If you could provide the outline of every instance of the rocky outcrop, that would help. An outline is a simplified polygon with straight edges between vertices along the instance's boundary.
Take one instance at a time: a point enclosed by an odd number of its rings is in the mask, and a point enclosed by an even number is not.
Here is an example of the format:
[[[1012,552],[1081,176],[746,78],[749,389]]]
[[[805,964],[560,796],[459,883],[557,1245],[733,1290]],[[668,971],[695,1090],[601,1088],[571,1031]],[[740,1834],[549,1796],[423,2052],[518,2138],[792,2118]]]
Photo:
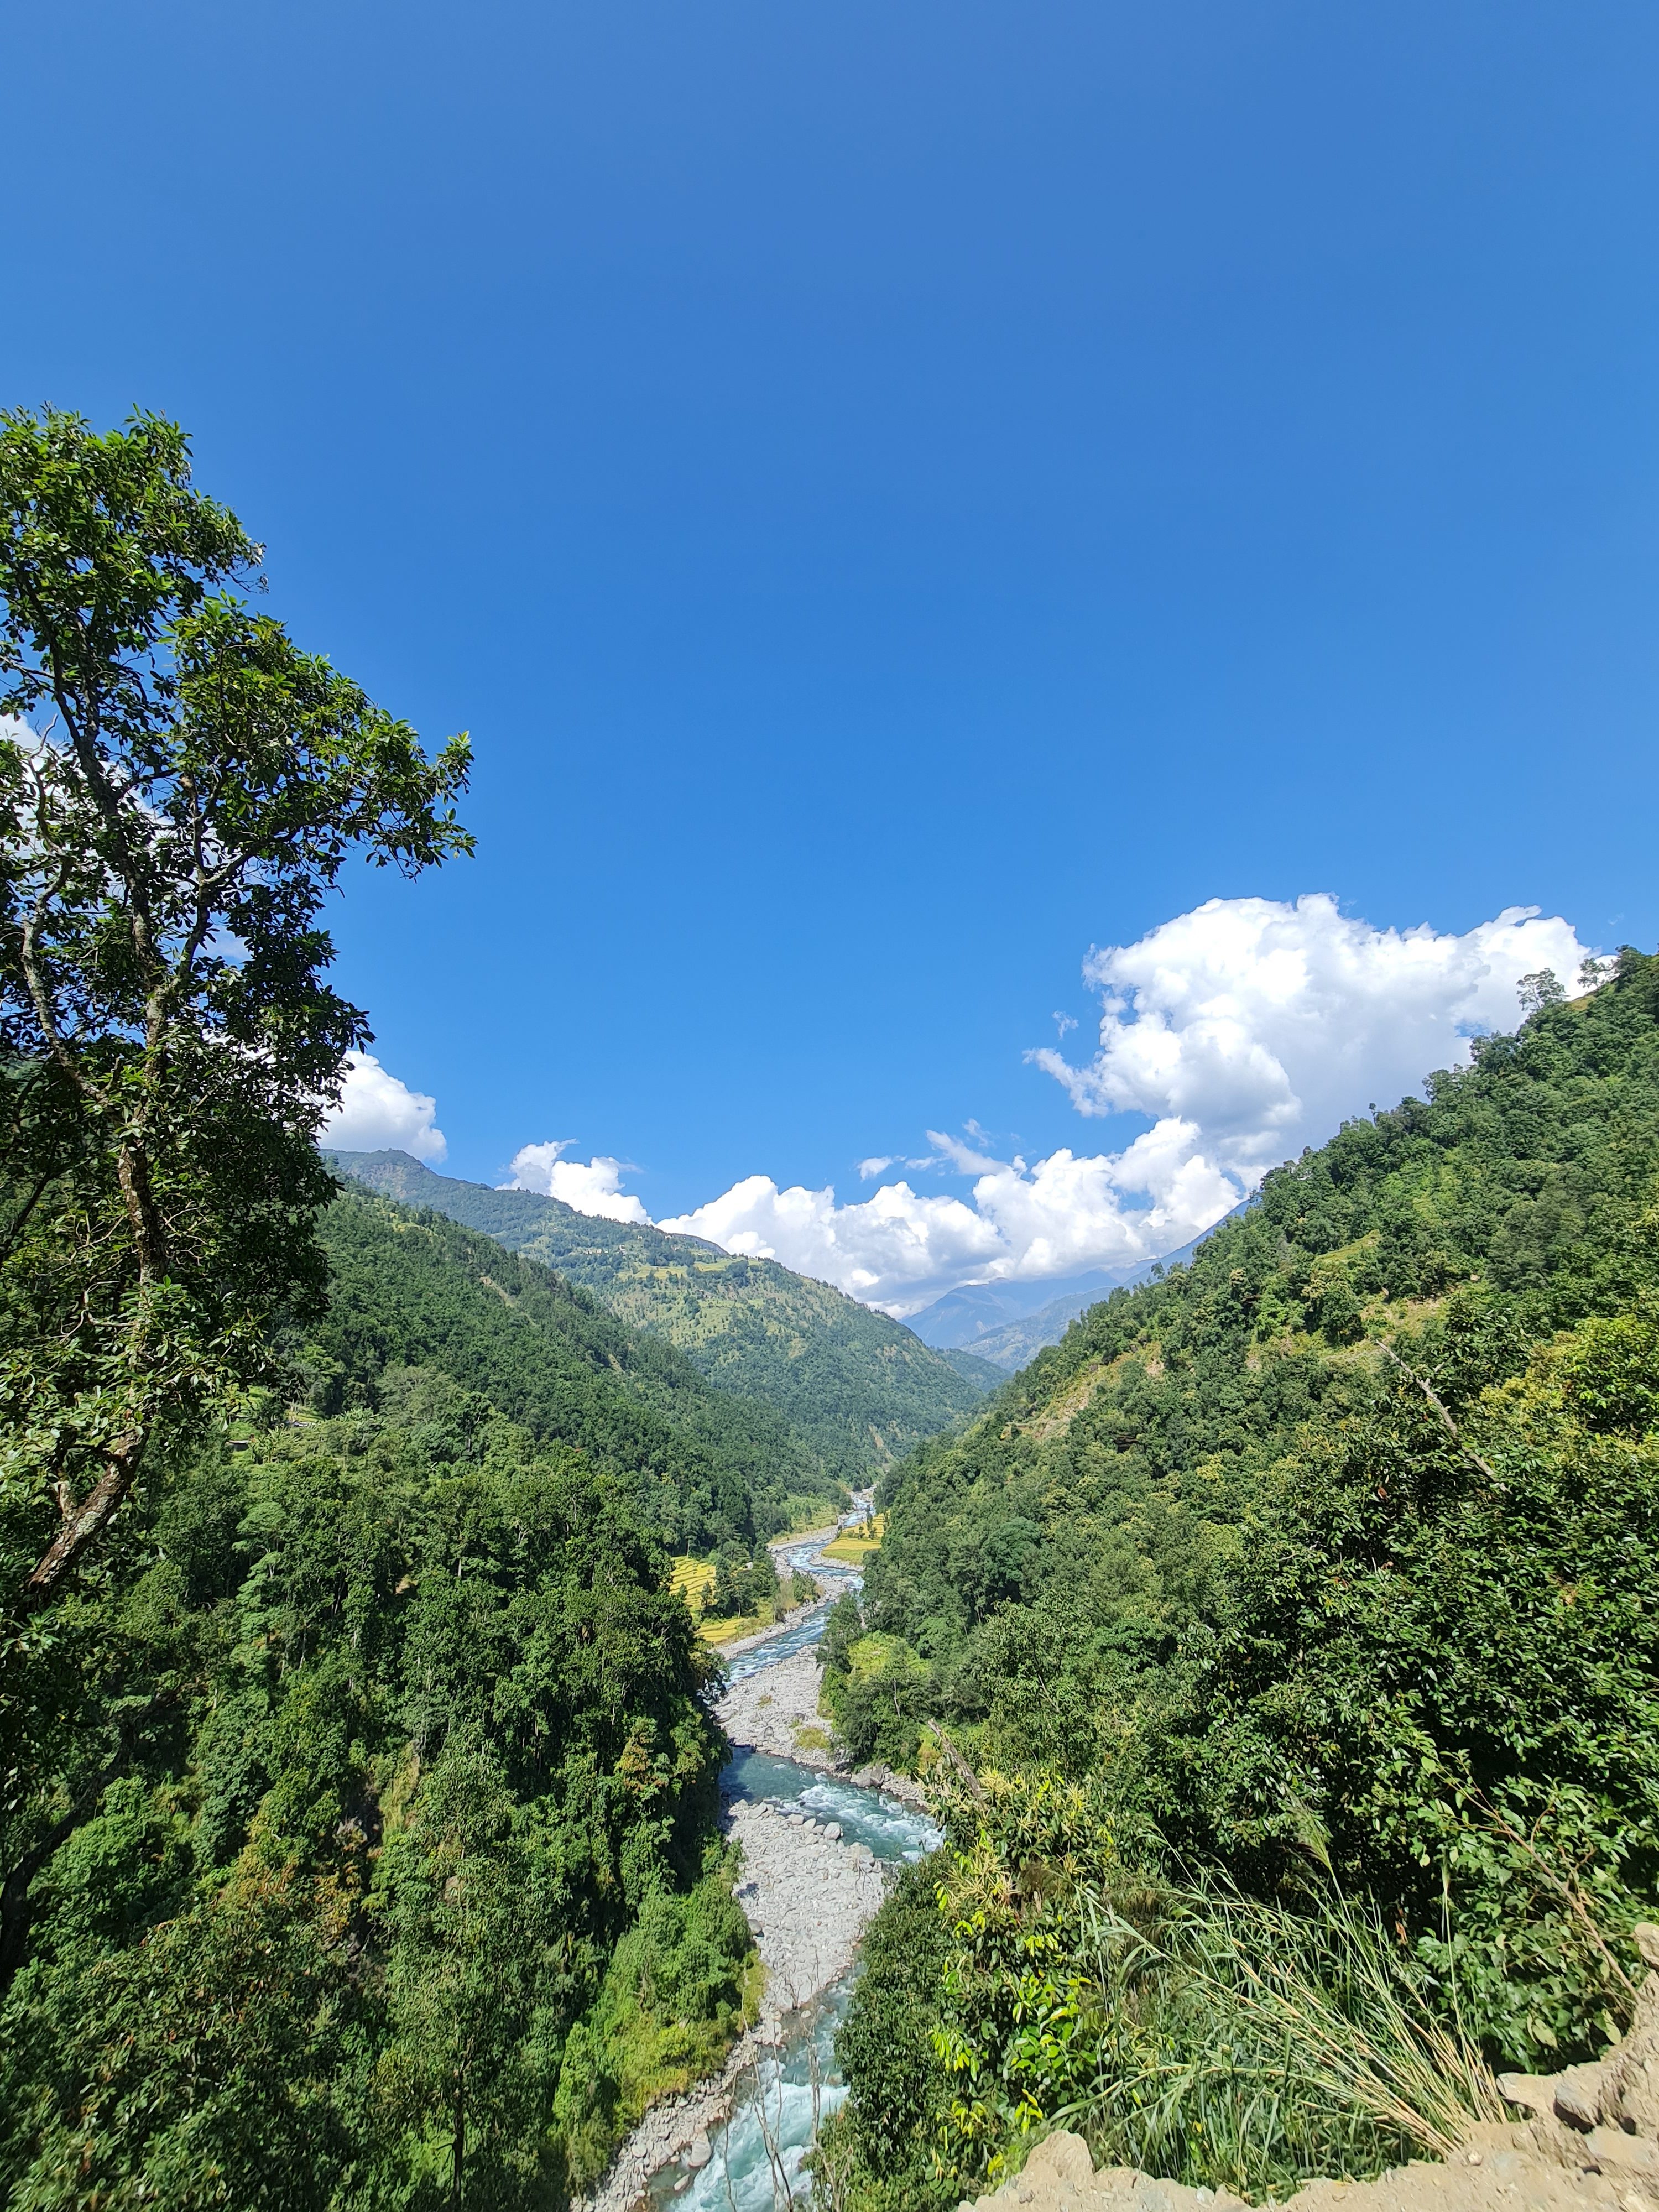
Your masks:
[[[1565,2147],[1541,2136],[1536,2124],[1476,2127],[1464,2148],[1445,2162],[1416,2161],[1364,2183],[1330,2179],[1311,2181],[1287,2199],[1283,2212],[1653,2212],[1659,2204],[1659,2179],[1620,2156],[1597,2160],[1584,2136]],[[977,2199],[972,2212],[1245,2212],[1242,2199],[1160,2179],[1124,2167],[1095,2170],[1085,2143],[1075,2135],[1059,2132],[1034,2149],[1023,2172],[995,2192]]]
[[[922,1814],[931,1815],[935,1812],[925,1786],[913,1778],[898,1773],[879,1761],[854,1770],[848,1778],[858,1786],[872,1790],[894,1799]]]
[[[1601,2128],[1659,2142],[1659,1972],[1650,1972],[1638,1993],[1629,2033],[1596,2063],[1575,2066],[1551,2076],[1502,2075],[1498,2083],[1507,2098],[1540,2116],[1589,2136]],[[1645,1965],[1659,1971],[1659,1929],[1644,1923],[1633,1932]]]

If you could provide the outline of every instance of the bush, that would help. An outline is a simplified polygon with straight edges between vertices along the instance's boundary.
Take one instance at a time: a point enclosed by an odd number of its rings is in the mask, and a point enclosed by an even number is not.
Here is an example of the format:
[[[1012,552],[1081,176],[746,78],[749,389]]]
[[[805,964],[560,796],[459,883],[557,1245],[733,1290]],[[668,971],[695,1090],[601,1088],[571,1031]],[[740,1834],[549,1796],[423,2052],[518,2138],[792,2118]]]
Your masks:
[[[1474,2122],[1507,2116],[1481,2054],[1456,2026],[1447,1993],[1391,1939],[1372,1909],[1349,1902],[1327,1881],[1308,1883],[1295,1905],[1253,1901],[1221,1879],[1172,1881],[1148,1863],[1149,1832],[1124,1856],[1101,1786],[987,1774],[981,1799],[957,1796],[949,1813],[955,1848],[907,1876],[870,1931],[866,1968],[836,2046],[852,2094],[824,2148],[846,2203],[864,2212],[951,2204],[1006,2175],[1031,2134],[1062,2124],[1085,2134],[1097,2160],[1261,2199],[1324,2172],[1362,2177],[1411,2157],[1445,2155]]]
[[[861,1972],[835,2045],[837,2063],[848,2084],[848,2100],[825,2127],[818,2164],[826,2182],[832,2177],[844,2200],[875,2212],[946,2212],[957,2201],[938,2172],[934,2155],[947,2087],[933,2049],[940,1982],[949,1950],[949,1932],[933,1893],[942,1868],[937,1858],[905,1869],[866,1937]]]
[[[775,1564],[769,1551],[763,1546],[750,1559],[735,1543],[721,1545],[714,1554],[715,1579],[702,1600],[702,1613],[711,1618],[739,1618],[756,1615],[777,1595],[778,1583]]]
[[[750,1970],[753,1942],[746,1918],[732,1894],[734,1866],[728,1862],[708,1874],[688,1893],[657,1889],[645,1898],[637,1921],[616,1947],[599,2000],[567,2039],[554,2111],[555,2125],[563,2138],[567,2175],[574,2187],[583,2188],[601,2176],[617,2144],[658,2097],[680,2093],[718,2066],[726,2049],[752,2014],[759,1977]]]

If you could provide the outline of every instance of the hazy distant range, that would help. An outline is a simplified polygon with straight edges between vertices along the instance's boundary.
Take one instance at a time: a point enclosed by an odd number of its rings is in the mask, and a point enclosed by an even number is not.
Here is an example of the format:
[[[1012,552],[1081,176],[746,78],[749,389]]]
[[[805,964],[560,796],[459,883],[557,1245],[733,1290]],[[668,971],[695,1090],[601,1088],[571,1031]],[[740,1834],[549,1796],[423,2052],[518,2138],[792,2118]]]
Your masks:
[[[1124,1268],[1092,1270],[1071,1278],[969,1285],[951,1291],[908,1319],[908,1325],[924,1342],[941,1351],[966,1350],[1011,1374],[1023,1367],[1043,1346],[1058,1342],[1073,1320],[1118,1288],[1146,1280],[1156,1268],[1172,1267],[1188,1261],[1204,1238],[1200,1237],[1170,1254]]]

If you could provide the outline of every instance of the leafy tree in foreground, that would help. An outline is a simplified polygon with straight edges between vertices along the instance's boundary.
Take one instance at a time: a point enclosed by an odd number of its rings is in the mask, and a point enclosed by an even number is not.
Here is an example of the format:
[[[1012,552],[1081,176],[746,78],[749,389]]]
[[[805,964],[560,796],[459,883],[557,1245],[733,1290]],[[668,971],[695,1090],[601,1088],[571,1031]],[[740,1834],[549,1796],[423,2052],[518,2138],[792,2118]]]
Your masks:
[[[313,1148],[346,1052],[368,1036],[365,1017],[322,981],[333,951],[318,912],[353,853],[412,874],[471,844],[448,804],[465,781],[470,754],[459,738],[428,762],[412,731],[226,587],[252,577],[261,554],[231,514],[193,489],[185,435],[151,415],[100,436],[76,416],[0,414],[0,1102],[5,1167],[0,1225],[0,1488],[4,1562],[25,1611],[51,1599],[106,1529],[146,1463],[207,1407],[269,1374],[272,1317],[319,1299],[324,1270],[309,1229],[331,1185]]]

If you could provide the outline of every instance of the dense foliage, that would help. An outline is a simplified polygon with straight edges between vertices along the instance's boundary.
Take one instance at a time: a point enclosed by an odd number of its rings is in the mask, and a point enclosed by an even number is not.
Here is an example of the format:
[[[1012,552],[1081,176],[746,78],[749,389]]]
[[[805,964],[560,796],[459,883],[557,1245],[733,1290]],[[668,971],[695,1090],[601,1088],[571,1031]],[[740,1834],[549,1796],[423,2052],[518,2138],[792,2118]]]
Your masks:
[[[550,1196],[485,1187],[435,1175],[403,1153],[331,1154],[340,1170],[394,1197],[445,1214],[556,1270],[593,1295],[629,1327],[665,1337],[714,1386],[770,1405],[791,1423],[830,1478],[858,1488],[925,1439],[957,1425],[981,1405],[990,1370],[968,1359],[961,1370],[901,1325],[819,1281],[796,1274],[775,1261],[728,1255],[695,1238],[580,1214]]]
[[[1,2022],[0,2169],[19,2204],[405,2205],[479,2204],[541,2203],[596,2170],[643,2103],[714,2063],[740,2017],[749,1935],[712,1841],[713,1782],[724,1748],[702,1697],[707,1669],[657,1544],[641,1535],[627,1494],[574,1449],[543,1443],[435,1369],[388,1366],[376,1378],[380,1410],[292,1423],[198,1455],[148,1508],[131,1508],[101,1577],[64,1599],[53,1644],[7,1684],[7,1771],[34,1789],[8,1808],[8,1861],[33,1880],[27,1910],[13,1916],[10,1987]]]
[[[1542,2068],[1595,2047],[1626,2015],[1636,1963],[1626,1938],[1659,1883],[1659,962],[1623,954],[1615,976],[1574,1004],[1543,999],[1517,1036],[1482,1041],[1473,1063],[1268,1178],[1255,1206],[1214,1233],[1188,1267],[1097,1307],[1003,1391],[965,1437],[920,1453],[891,1480],[885,1540],[857,1620],[843,1620],[829,1656],[826,1703],[883,1755],[925,1759],[960,1746],[984,1771],[1072,1777],[1142,1880],[1207,1863],[1258,1900],[1343,1893],[1370,1901],[1422,2005],[1462,2021],[1494,2061]],[[990,2008],[973,2155],[993,2160],[1022,2111],[1020,2025]],[[1084,2014],[1098,1975],[1078,1936],[1059,1936],[1053,1984]],[[969,1797],[954,1837],[959,1854],[997,1848],[997,1824]],[[941,2188],[973,2166],[959,2126],[944,2124]],[[1053,1885],[1014,1871],[1017,1920]],[[938,2020],[966,1968],[958,1958],[934,1992]],[[1065,1861],[1076,1839],[1030,1854],[1035,1866]]]

